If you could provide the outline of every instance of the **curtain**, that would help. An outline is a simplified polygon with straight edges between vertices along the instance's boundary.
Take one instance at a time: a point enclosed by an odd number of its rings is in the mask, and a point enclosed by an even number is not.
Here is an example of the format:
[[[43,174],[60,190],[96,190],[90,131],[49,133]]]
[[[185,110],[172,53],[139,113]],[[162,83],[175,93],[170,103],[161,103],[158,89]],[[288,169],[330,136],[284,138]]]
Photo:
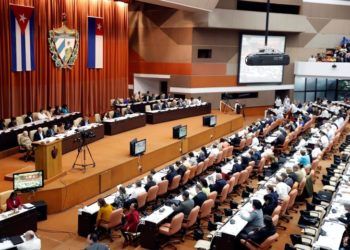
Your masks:
[[[117,97],[126,97],[128,90],[128,4],[106,0],[0,0],[0,8],[1,19],[0,26],[0,117],[5,118],[24,114],[29,111],[37,111],[41,108],[53,107],[57,105],[67,104],[71,111],[82,111],[86,116],[107,111],[110,106],[110,99]],[[35,58],[36,70],[29,72],[14,72],[10,71],[11,57],[10,46],[9,3],[35,7]],[[67,27],[78,30],[80,37],[80,44],[78,57],[72,69],[60,69],[55,67],[48,46],[49,30],[60,27],[62,19],[62,13],[66,13],[67,19]],[[99,16],[104,18],[104,69],[87,69],[87,16]]]

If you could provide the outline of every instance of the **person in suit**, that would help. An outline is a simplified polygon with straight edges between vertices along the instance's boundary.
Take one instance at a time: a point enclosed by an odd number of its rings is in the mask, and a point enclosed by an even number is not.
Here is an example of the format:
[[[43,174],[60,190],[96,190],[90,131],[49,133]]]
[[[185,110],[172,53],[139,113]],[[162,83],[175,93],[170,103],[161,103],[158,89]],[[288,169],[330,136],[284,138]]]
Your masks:
[[[234,134],[236,135],[230,140],[232,141],[230,141],[232,146],[236,146],[236,147],[240,145],[241,140],[238,134]]]
[[[176,175],[178,175],[177,171],[175,170],[174,166],[171,165],[169,168],[167,175],[165,176],[165,180],[166,178],[169,182],[169,184],[170,186],[173,179]]]
[[[150,173],[147,177],[147,182],[145,186],[144,187],[147,192],[148,192],[148,191],[151,187],[156,185],[156,183],[153,179],[152,173],[151,175]]]
[[[54,114],[56,116],[61,114],[61,110],[60,110],[59,106],[55,106],[55,108],[53,112],[53,116]]]
[[[52,137],[56,134],[53,128],[53,125],[50,125],[48,128],[47,132],[46,133],[45,137]]]
[[[143,97],[143,101],[148,102],[151,100],[150,92],[148,90],[145,95]]]
[[[30,123],[34,121],[33,117],[32,112],[27,112],[27,114],[25,118],[24,119],[24,123]]]
[[[207,196],[202,190],[202,185],[198,183],[199,184],[196,184],[195,188],[197,195],[193,197],[194,205],[195,206],[199,206],[200,208],[206,199],[207,201]]]
[[[60,113],[64,114],[68,114],[70,112],[68,106],[65,104],[63,104],[61,109],[60,112]]]
[[[162,105],[160,101],[156,101],[158,102],[153,105],[153,110],[162,110]]]
[[[188,191],[184,191],[182,194],[183,201],[177,206],[173,205],[174,212],[175,214],[183,212],[186,219],[187,218],[193,208],[194,208],[195,204],[193,200],[191,199],[189,199],[189,193]]]
[[[86,116],[85,116],[80,123],[80,125],[81,127],[86,126],[89,124],[89,118]]]
[[[10,121],[7,127],[10,128],[16,127],[17,126],[17,122],[15,117],[11,117]]]
[[[251,211],[241,211],[240,215],[242,219],[246,220],[248,223],[243,230],[241,234],[243,238],[251,232],[264,226],[264,220],[261,201],[257,200],[253,200],[252,202],[252,206],[253,210]]]
[[[210,188],[211,192],[215,191],[219,194],[220,194],[223,188],[227,183],[222,177],[222,174],[220,173],[216,173],[216,180],[214,184],[210,185]]]
[[[162,107],[163,111],[164,109],[168,109],[170,107],[167,101],[163,101]]]
[[[272,197],[267,194],[263,196],[264,200],[264,204],[262,208],[264,216],[265,215],[269,215],[271,216],[274,210],[278,204],[274,203],[272,199]]]
[[[234,173],[242,171],[243,169],[240,163],[239,162],[238,158],[234,158],[233,163],[234,161],[234,163],[231,170],[231,174],[235,174]]]
[[[275,143],[276,146],[283,145],[285,141],[286,137],[279,131],[278,130],[278,135],[276,140]]]
[[[187,170],[186,166],[181,163],[180,161],[176,161],[175,164],[177,168],[177,171],[176,169],[178,176],[179,174],[182,178],[184,175],[184,174]]]
[[[39,141],[44,139],[45,137],[43,130],[40,126],[35,133],[33,139],[33,141]]]
[[[130,105],[128,105],[125,111],[125,115],[132,114],[134,114],[133,110],[132,110]]]
[[[276,233],[276,229],[273,223],[271,216],[265,215],[263,218],[263,222],[264,226],[258,229],[251,234],[250,233],[246,239],[248,239],[253,242],[259,245],[264,242],[267,238],[275,234]],[[244,246],[245,241],[246,240],[242,240],[241,242]]]
[[[277,193],[272,185],[268,185],[267,188],[267,193],[266,195],[271,198],[272,203],[276,205],[277,207],[278,203],[279,197],[278,193]]]
[[[40,109],[39,114],[38,112],[37,119],[40,120],[45,120],[49,118],[46,113],[44,109]]]
[[[0,118],[0,130],[4,130],[6,128],[4,119]]]
[[[122,116],[122,115],[119,108],[115,108],[113,115],[112,119],[113,118],[118,118]]]

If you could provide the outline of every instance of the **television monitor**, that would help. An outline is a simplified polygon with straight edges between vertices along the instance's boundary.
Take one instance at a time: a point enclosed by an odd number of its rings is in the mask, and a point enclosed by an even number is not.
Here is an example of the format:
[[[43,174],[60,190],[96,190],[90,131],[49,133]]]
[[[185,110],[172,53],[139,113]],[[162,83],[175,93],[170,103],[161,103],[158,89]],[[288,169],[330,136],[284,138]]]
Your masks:
[[[216,125],[217,117],[214,115],[206,115],[208,116],[204,116],[203,119],[203,126],[215,127]]]
[[[44,187],[44,174],[42,170],[38,170],[40,171],[33,171],[29,172],[17,173],[13,174],[13,190],[22,192],[34,190],[40,188]]]
[[[245,59],[249,54],[257,53],[258,50],[264,48],[264,43],[265,39],[264,35],[242,34],[241,38],[241,42],[239,62],[239,69],[238,80],[239,84],[254,84],[258,83],[273,84],[281,84],[283,79],[283,66],[247,66]],[[269,35],[268,38],[268,47],[279,50],[280,52],[285,53],[286,36]]]
[[[138,156],[143,154],[146,150],[146,139],[141,140],[133,139],[130,143],[130,155],[133,156]]]
[[[173,127],[173,138],[176,139],[181,139],[186,137],[187,135],[187,125],[181,126],[183,125],[180,125]]]

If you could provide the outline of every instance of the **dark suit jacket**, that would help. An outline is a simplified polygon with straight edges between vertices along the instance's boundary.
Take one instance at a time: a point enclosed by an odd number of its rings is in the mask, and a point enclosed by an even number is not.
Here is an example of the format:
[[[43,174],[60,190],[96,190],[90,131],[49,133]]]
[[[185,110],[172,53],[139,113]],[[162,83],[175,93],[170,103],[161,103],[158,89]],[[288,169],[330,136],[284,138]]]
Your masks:
[[[24,120],[24,123],[29,123],[33,121],[33,118],[28,116],[26,116]]]
[[[113,118],[116,118],[121,117],[121,113],[119,112],[114,111]]]
[[[85,122],[83,119],[80,123],[80,126],[85,126],[89,124],[89,122]]]
[[[165,178],[169,181],[169,185],[170,185],[173,179],[177,174],[177,172],[176,171],[172,171],[168,173]]]
[[[218,180],[214,183],[216,184],[210,185],[210,189],[211,191],[215,191],[219,194],[220,194],[223,188],[227,183],[224,179],[219,179],[221,180]]]
[[[240,165],[242,164],[236,163],[232,166],[232,174],[236,173],[234,172],[239,172],[243,170],[242,166]]]
[[[34,135],[33,141],[38,141],[42,140],[42,139],[37,131]],[[44,132],[42,135],[43,138],[45,138]]]
[[[277,138],[275,144],[276,145],[283,145],[283,144],[285,141],[286,137],[282,134],[280,134]]]
[[[178,168],[177,170],[177,174],[181,175],[182,178],[187,169],[182,163]]]
[[[235,146],[239,146],[241,140],[240,137],[235,137],[231,139],[231,145]]]
[[[193,206],[200,206],[200,208],[206,199],[207,201],[207,195],[203,192],[202,191],[200,192],[194,197],[193,198],[194,203],[195,205]]]
[[[248,236],[249,239],[258,244],[261,244],[263,242],[269,237],[275,234],[276,232],[276,231],[275,227],[268,228],[266,227],[262,227],[253,233],[253,234]]]
[[[4,130],[5,128],[5,127],[4,123],[0,123],[0,130]]]
[[[186,218],[187,218],[191,211],[194,207],[194,201],[192,199],[188,199],[188,200],[181,202],[179,206],[175,207],[174,212],[176,213],[180,213],[180,212],[184,213],[185,217]]]
[[[48,129],[46,133],[45,137],[51,137],[55,135],[55,133],[53,129]]]
[[[148,182],[147,182],[145,186],[144,187],[147,192],[151,187],[156,185],[156,184],[153,180]]]
[[[11,128],[17,126],[17,124],[14,120],[14,122],[11,121],[8,125],[8,128]]]

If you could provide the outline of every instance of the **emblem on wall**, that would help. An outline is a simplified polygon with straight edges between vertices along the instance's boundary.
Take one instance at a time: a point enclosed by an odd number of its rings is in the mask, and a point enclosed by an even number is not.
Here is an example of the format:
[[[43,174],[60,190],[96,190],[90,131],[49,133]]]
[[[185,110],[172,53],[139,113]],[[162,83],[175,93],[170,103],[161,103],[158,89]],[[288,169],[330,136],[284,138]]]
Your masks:
[[[49,49],[52,55],[51,57],[55,63],[55,66],[59,68],[66,68],[71,69],[74,64],[78,54],[79,48],[79,35],[78,31],[73,29],[69,29],[66,25],[66,16],[64,13],[62,16],[62,27],[54,29],[49,31],[49,40],[48,38],[49,45]]]

